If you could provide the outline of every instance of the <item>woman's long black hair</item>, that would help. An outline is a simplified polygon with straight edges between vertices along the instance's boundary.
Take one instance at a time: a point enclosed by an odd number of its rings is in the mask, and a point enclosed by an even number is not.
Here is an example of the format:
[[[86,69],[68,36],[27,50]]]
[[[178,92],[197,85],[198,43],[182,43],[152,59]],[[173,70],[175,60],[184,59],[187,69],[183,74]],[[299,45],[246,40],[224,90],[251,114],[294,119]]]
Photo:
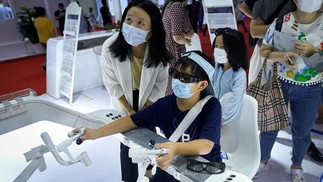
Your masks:
[[[216,37],[220,35],[224,36],[223,37],[224,50],[226,51],[228,61],[232,67],[233,71],[238,71],[240,67],[246,70],[248,69],[248,65],[247,50],[245,41],[243,36],[242,33],[236,30],[229,28],[218,28],[215,33]],[[215,48],[216,38],[215,38],[213,42],[213,48]],[[219,64],[219,66],[224,66],[221,64]]]
[[[123,23],[125,19],[128,11],[131,7],[138,7],[142,9],[147,12],[150,17],[151,21],[151,30],[152,36],[148,40],[148,45],[149,53],[144,64],[147,67],[157,67],[160,63],[166,66],[169,62],[172,57],[170,53],[166,47],[165,36],[165,30],[163,24],[161,15],[159,9],[151,1],[145,0],[132,0],[125,9],[121,19]],[[126,42],[122,33],[122,24],[118,36],[115,42],[109,47],[114,54],[115,57],[120,57],[121,62],[126,60],[126,57],[130,57],[132,53],[131,50],[131,46]]]

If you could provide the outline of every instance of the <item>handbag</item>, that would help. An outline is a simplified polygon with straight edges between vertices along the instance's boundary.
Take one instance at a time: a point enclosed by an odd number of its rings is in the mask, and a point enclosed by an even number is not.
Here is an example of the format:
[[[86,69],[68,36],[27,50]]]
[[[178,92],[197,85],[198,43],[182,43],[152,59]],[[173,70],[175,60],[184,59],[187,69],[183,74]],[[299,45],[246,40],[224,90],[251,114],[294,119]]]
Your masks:
[[[270,131],[279,130],[285,128],[288,124],[288,116],[287,107],[285,103],[281,88],[280,82],[277,78],[277,65],[275,62],[272,66],[272,69],[268,69],[267,58],[265,58],[263,65],[256,78],[249,86],[247,90],[247,94],[253,97],[257,100],[258,104],[258,129],[261,131]],[[263,78],[268,78],[264,84]]]
[[[260,48],[259,46],[255,46],[253,53],[250,59],[249,69],[248,78],[248,84],[251,84],[249,83],[254,82],[258,75],[260,70],[261,70],[263,63],[264,58],[260,56]]]

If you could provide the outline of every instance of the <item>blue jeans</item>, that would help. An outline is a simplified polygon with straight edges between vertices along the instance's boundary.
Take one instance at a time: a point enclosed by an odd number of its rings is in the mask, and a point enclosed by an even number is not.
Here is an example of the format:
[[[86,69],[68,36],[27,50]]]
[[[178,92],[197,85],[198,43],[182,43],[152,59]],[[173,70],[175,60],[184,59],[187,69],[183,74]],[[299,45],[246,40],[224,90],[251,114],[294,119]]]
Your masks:
[[[290,108],[292,119],[291,127],[293,144],[292,161],[293,165],[301,165],[304,157],[311,141],[310,136],[310,131],[314,124],[316,118],[317,110],[319,106],[321,98],[321,88],[320,84],[313,85],[309,86],[304,86],[296,85],[282,81],[281,82],[282,90],[286,104],[290,103]],[[278,133],[278,130],[274,131],[266,132],[261,132],[260,136],[261,156],[261,160],[267,160],[270,158],[270,154]]]

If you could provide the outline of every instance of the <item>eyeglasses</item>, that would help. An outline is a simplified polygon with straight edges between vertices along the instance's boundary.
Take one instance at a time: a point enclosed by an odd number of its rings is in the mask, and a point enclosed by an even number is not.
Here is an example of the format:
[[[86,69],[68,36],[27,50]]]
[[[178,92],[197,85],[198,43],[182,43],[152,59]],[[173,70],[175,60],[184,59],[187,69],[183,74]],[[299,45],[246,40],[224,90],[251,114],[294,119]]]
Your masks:
[[[238,34],[242,34],[241,33],[233,29],[227,27],[225,28],[220,28],[216,29],[215,34],[216,37],[220,35],[230,35],[226,37],[230,37],[241,41],[241,36],[243,36]],[[215,40],[217,39],[214,39],[213,44],[213,48],[215,48],[216,41],[215,43]]]
[[[219,174],[224,172],[226,167],[225,163],[219,162],[202,162],[192,159],[187,159],[187,169],[196,172],[206,172],[210,174]]]
[[[217,36],[221,34],[228,33],[230,33],[232,29],[230,28],[218,28],[217,30],[216,28],[215,35]]]
[[[230,35],[236,37],[238,36],[239,32],[230,28],[218,28],[217,30],[216,28],[215,34],[216,36],[224,34]]]
[[[187,73],[177,71],[175,68],[169,68],[169,74],[172,78],[179,79],[181,82],[186,83],[196,83],[202,80],[200,79],[202,78],[199,78],[195,76],[191,75]]]

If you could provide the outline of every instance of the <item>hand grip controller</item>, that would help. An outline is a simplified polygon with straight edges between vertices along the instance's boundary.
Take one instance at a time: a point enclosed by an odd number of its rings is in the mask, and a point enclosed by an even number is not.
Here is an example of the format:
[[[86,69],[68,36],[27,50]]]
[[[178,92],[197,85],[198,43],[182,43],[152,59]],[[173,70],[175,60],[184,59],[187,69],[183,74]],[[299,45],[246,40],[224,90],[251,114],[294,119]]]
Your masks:
[[[80,138],[80,137],[84,135],[85,133],[85,127],[81,128],[78,132],[74,132],[72,131],[68,133],[68,137],[72,139],[73,141],[76,140],[76,144],[79,145],[84,141]]]
[[[76,144],[79,145],[84,141],[80,138],[79,137],[76,141]]]

